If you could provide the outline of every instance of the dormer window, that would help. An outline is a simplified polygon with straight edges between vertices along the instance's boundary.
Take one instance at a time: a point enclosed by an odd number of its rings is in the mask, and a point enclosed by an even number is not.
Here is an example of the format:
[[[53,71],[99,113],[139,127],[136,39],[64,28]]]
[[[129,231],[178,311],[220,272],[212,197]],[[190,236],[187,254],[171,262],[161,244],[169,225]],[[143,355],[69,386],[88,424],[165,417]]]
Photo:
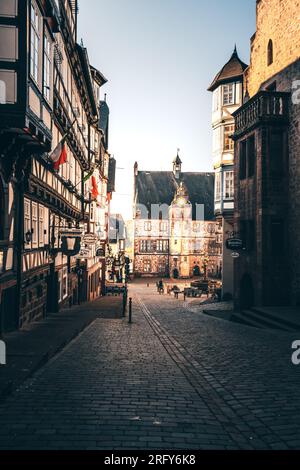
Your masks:
[[[267,61],[269,67],[272,63],[273,64],[274,59],[273,54],[274,56],[273,46],[273,42],[270,38],[268,45],[268,49],[267,56],[268,54]]]
[[[234,104],[234,84],[228,84],[223,86],[223,106],[226,106]]]

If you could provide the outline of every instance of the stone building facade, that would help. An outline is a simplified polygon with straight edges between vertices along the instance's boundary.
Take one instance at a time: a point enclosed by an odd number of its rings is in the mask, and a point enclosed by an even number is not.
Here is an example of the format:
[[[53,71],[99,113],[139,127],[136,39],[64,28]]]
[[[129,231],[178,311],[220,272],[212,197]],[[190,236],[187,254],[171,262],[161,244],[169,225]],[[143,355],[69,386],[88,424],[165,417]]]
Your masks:
[[[300,305],[300,247],[299,243],[300,223],[300,134],[299,130],[300,114],[300,32],[297,19],[300,11],[299,2],[292,0],[259,0],[257,4],[257,30],[251,41],[251,64],[245,72],[245,87],[246,93],[243,106],[235,113],[235,165],[236,203],[235,218],[236,228],[244,242],[244,251],[235,263],[235,290],[237,306],[244,307],[274,305]]]
[[[222,271],[222,229],[219,223],[215,220],[213,204],[214,186],[214,173],[182,173],[181,168],[181,161],[178,155],[173,163],[173,172],[147,172],[139,171],[136,163],[135,168],[134,238],[134,276],[155,277],[190,278],[203,275],[213,277],[220,278]]]

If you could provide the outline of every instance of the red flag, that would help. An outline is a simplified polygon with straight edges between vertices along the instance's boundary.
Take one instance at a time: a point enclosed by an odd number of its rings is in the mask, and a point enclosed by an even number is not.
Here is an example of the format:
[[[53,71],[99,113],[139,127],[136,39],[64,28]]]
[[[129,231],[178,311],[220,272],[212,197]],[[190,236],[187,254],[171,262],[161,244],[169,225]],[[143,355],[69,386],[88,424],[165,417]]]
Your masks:
[[[65,143],[66,139],[66,134],[60,142],[59,142],[57,146],[49,157],[53,164],[53,166],[54,170],[58,170],[60,166],[67,162],[67,151]]]
[[[93,198],[95,199],[99,196],[99,192],[97,184],[96,179],[93,175],[92,177],[92,189],[91,193]]]

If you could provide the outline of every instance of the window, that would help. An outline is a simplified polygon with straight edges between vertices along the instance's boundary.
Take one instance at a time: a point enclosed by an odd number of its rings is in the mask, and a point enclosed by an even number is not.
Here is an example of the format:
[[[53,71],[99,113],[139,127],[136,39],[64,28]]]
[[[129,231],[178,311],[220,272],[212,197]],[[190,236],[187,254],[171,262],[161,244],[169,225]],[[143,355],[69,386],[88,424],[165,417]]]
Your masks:
[[[157,250],[155,251],[159,252],[164,253],[168,251],[168,242],[165,240],[158,240],[157,243]]]
[[[147,231],[151,231],[151,227],[152,228],[151,222],[145,222],[144,226],[144,230]]]
[[[31,38],[30,61],[30,72],[33,79],[38,83],[39,77],[39,60],[40,38],[40,19],[37,7],[31,2]]]
[[[217,89],[213,92],[213,111],[217,111],[219,107],[219,88]]]
[[[1,176],[0,178],[0,240],[3,240],[4,238],[4,233],[5,215],[5,207],[4,190],[1,179]]]
[[[30,238],[32,233],[31,220],[31,210],[30,201],[26,199],[24,199],[24,228],[25,242],[25,246],[28,248],[31,244],[31,238]]]
[[[3,68],[0,72],[0,104],[15,104],[17,101],[17,73],[12,70],[3,70]]]
[[[146,252],[146,242],[145,240],[141,240],[140,243],[140,251],[141,253]]]
[[[39,246],[44,246],[44,207],[39,205],[39,218],[38,222],[39,228]]]
[[[255,136],[254,134],[247,139],[246,139],[240,143],[240,149],[239,153],[240,163],[240,180],[253,177],[255,173],[256,155],[256,147]]]
[[[215,186],[216,184],[215,191],[215,197],[216,201],[220,201],[221,197],[221,173],[217,173],[216,175]]]
[[[149,259],[145,259],[147,260],[144,260],[143,267],[143,271],[146,273],[150,273],[151,271],[151,261]]]
[[[248,175],[247,173],[248,178],[250,178],[254,176],[255,170],[256,152],[255,147],[255,138],[253,134],[251,137],[247,139],[247,165]]]
[[[38,242],[38,208],[37,203],[32,203],[32,242],[33,246],[37,246]]]
[[[240,176],[239,174],[240,180],[242,180],[246,178],[246,170],[247,155],[246,157],[247,149],[247,143],[245,139],[244,141],[240,142],[240,146],[239,157],[240,161],[239,170]]]
[[[140,243],[140,252],[143,253],[151,253],[153,250],[153,244],[151,240],[141,240]]]
[[[51,83],[51,43],[47,34],[46,32],[44,35],[44,70],[43,83],[44,95],[48,102],[50,101]]]
[[[231,137],[233,135],[235,127],[233,123],[232,125],[226,125],[224,128],[224,151],[233,151],[234,149],[234,142]]]
[[[273,65],[274,55],[273,46],[273,42],[270,38],[268,45],[267,58],[267,64],[269,67],[272,63]]]
[[[151,240],[147,240],[147,247],[146,251],[149,253],[151,253],[153,250],[153,244]]]
[[[234,198],[234,172],[232,171],[228,171],[226,172],[225,173],[225,199],[230,199]]]
[[[166,267],[164,262],[161,260],[159,260],[158,263],[158,272],[160,273],[164,273],[166,271]]]
[[[223,85],[223,104],[224,106],[234,104],[234,84]]]
[[[159,228],[160,232],[166,232],[167,230],[167,223],[165,222],[160,222],[160,226]]]

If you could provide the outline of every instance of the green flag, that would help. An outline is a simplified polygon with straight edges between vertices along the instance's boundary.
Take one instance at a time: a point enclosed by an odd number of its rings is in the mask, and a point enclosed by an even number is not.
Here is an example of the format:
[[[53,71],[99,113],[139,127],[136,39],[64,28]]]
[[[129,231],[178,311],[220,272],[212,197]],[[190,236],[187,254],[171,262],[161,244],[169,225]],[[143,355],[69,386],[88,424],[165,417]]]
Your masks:
[[[83,181],[84,183],[90,179],[94,172],[94,169],[93,169],[84,177]]]

